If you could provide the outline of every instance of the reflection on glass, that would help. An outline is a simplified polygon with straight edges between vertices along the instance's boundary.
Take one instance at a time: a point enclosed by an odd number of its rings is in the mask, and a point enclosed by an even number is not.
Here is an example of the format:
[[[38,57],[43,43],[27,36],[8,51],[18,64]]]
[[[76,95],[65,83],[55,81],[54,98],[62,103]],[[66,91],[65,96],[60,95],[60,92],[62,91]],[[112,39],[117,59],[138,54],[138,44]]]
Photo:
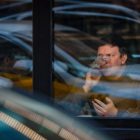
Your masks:
[[[55,1],[53,10],[55,14],[54,15],[55,28],[54,29],[55,46],[54,53],[54,97],[60,101],[59,104],[73,113],[77,115],[90,115],[104,117],[139,117],[140,109],[139,96],[140,84],[139,70],[140,54],[139,43],[140,27],[140,16],[139,12],[138,1],[131,1],[125,0],[124,2],[111,0],[109,1],[87,1],[81,0],[83,1]],[[109,34],[109,38],[104,38]]]
[[[18,17],[24,17],[21,15],[25,15],[26,12],[32,11],[32,1],[28,2],[20,1],[10,1],[6,0],[8,1],[0,1],[0,13],[1,11],[0,20],[0,76],[4,77],[12,81],[14,86],[18,86],[27,90],[32,90],[32,70],[33,72],[32,63],[32,18],[29,13],[27,17],[21,18]]]

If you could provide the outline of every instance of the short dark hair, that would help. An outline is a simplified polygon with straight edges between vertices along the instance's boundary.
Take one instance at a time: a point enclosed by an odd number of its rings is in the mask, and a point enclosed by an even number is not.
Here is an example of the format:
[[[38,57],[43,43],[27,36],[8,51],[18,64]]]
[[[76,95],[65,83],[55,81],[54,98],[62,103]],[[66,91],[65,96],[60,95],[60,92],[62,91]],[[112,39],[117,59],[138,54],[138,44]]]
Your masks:
[[[128,54],[128,50],[126,46],[126,44],[123,38],[120,36],[114,33],[110,34],[108,34],[102,37],[101,40],[101,45],[103,46],[109,44],[113,46],[111,47],[117,46],[119,49],[119,51],[121,55],[121,57],[125,54],[129,55]]]

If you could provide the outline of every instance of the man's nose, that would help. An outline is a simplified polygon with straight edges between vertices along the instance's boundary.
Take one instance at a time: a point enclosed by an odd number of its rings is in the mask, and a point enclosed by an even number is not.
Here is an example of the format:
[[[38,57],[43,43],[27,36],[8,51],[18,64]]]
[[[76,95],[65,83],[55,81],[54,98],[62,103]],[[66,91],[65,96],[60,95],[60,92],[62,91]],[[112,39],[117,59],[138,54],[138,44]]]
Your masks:
[[[103,56],[102,58],[102,62],[105,66],[108,62],[108,60],[106,56]]]
[[[105,56],[102,57],[103,60],[107,60],[107,57]]]

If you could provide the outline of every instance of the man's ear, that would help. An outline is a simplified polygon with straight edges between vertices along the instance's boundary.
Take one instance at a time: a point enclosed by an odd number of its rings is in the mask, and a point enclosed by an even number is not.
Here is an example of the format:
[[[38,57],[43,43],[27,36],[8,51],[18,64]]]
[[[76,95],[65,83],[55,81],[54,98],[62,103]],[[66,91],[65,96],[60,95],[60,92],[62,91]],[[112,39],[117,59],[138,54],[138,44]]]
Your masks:
[[[124,54],[122,57],[122,64],[126,64],[125,63],[127,59],[127,54]]]

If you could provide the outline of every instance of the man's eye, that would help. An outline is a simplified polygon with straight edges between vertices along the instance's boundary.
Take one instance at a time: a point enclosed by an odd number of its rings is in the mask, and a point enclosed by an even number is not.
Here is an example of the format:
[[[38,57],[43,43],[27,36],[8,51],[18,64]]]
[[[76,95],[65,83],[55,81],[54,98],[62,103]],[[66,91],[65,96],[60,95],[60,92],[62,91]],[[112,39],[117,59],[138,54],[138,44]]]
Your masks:
[[[114,55],[109,54],[108,57],[112,57]]]

